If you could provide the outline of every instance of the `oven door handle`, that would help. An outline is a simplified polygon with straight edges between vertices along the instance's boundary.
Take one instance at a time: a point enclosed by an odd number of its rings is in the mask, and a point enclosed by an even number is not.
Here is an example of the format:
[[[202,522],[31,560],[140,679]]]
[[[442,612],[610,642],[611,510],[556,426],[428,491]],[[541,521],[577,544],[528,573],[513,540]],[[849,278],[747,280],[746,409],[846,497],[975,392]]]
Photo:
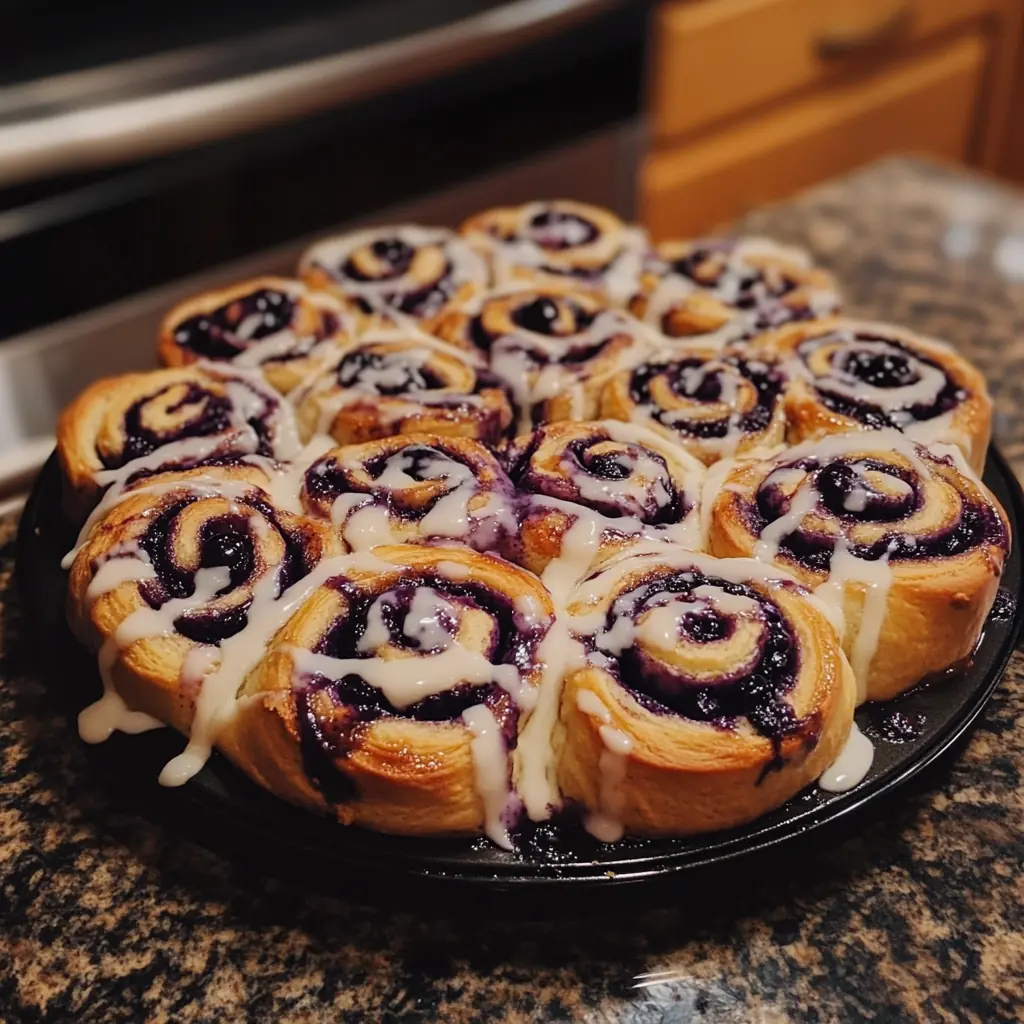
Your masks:
[[[108,166],[185,149],[267,127],[404,86],[474,64],[563,31],[623,4],[623,0],[517,0],[476,15],[386,42],[237,77],[13,121],[0,122],[0,187],[58,174]],[[74,89],[75,74],[60,82],[59,91],[66,93]],[[7,91],[29,92],[46,81]],[[175,55],[161,55],[152,62],[174,61]],[[9,104],[0,92],[0,111]]]

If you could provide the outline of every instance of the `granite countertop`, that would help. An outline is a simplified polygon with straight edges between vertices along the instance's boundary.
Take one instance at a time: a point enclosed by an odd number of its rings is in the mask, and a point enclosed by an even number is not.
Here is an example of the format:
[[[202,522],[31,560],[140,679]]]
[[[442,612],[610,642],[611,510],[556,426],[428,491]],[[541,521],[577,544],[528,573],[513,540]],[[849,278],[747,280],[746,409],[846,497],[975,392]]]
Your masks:
[[[0,1021],[393,1021],[576,1020],[653,1022],[1012,1021],[1024,1018],[1024,791],[1024,656],[1018,653],[967,745],[909,790],[859,818],[855,830],[735,871],[725,880],[660,896],[657,905],[607,911],[594,896],[584,916],[528,921],[466,901],[443,908],[371,907],[263,876],[154,823],[112,797],[87,769],[87,752],[41,682],[12,582],[14,522],[0,521]],[[986,371],[997,403],[996,437],[1018,472],[1024,471],[1024,412],[1021,407],[1024,324],[1024,198],[996,184],[918,161],[891,160],[749,217],[746,227],[806,245],[843,280],[852,313],[896,320],[953,341]]]

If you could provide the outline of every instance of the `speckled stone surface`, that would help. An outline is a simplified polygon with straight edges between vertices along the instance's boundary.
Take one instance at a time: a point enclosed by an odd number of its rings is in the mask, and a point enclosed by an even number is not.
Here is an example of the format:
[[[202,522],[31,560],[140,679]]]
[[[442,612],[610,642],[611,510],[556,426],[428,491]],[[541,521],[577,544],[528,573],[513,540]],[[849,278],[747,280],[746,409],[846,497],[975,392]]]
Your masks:
[[[859,821],[857,830],[678,894],[660,897],[656,906],[529,922],[464,905],[439,911],[375,909],[264,877],[186,840],[115,801],[87,770],[86,753],[39,679],[11,579],[14,524],[7,520],[0,533],[0,1021],[508,1021],[571,1020],[654,1022],[1013,1021],[1024,1019],[1024,656],[1018,653],[977,729],[959,756]],[[844,281],[853,313],[890,318],[947,338],[971,355],[988,375],[998,402],[997,437],[1020,471],[1024,466],[1024,200],[1002,188],[916,162],[891,161],[747,219],[751,228],[808,245]]]

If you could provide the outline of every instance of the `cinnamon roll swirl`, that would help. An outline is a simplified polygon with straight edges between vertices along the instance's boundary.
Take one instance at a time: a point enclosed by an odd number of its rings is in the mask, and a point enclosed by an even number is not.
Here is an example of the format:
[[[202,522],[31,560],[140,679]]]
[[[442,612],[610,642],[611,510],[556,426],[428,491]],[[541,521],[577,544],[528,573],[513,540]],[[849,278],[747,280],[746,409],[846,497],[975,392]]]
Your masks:
[[[844,644],[857,676],[862,701],[893,698],[928,675],[953,666],[971,654],[995,597],[1009,545],[1009,529],[1002,509],[952,446],[921,447],[892,428],[827,437],[788,449],[770,459],[736,464],[709,507],[709,548],[717,555],[750,555],[785,568],[846,614]]]
[[[594,418],[601,388],[612,374],[641,362],[657,350],[658,338],[623,311],[610,309],[600,296],[548,286],[541,286],[488,294],[464,310],[452,312],[427,325],[433,333],[458,346],[475,347],[487,354],[492,371],[508,386],[516,408],[518,433],[545,422]]]
[[[628,306],[633,313],[672,339],[709,335],[721,343],[735,342],[794,321],[803,321],[835,313],[840,305],[836,284],[828,273],[812,265],[809,256],[801,250],[782,246],[767,239],[751,238],[720,238],[664,243],[645,262],[639,291],[631,299]],[[708,344],[712,338],[701,338],[702,343]]]
[[[129,495],[99,522],[77,554],[71,567],[68,592],[69,621],[78,639],[97,651],[105,695],[80,714],[80,732],[90,742],[102,742],[115,729],[132,733],[166,723],[189,736],[188,748],[165,768],[161,782],[178,785],[198,771],[209,754],[225,714],[230,711],[245,672],[264,652],[253,636],[253,624],[273,612],[285,590],[307,575],[324,554],[340,550],[331,532],[322,525],[275,508],[266,492],[245,484],[218,481],[213,485],[183,483],[170,489]]]
[[[168,312],[161,325],[158,346],[159,359],[167,366],[182,366],[201,360],[233,363],[238,366],[260,369],[272,387],[285,394],[332,361],[337,341],[346,341],[352,332],[352,323],[337,300],[324,292],[311,292],[302,282],[269,276],[246,281],[187,299]]]
[[[302,504],[310,515],[331,522],[352,551],[407,541],[446,541],[465,543],[479,551],[495,550],[517,530],[514,488],[495,456],[475,440],[427,434],[411,434],[332,449],[314,462],[304,474],[301,492]]]
[[[703,464],[650,430],[614,421],[550,424],[514,441],[505,456],[510,476],[520,496],[518,535],[507,536],[502,553],[540,575],[555,595],[564,595],[599,557],[642,540],[673,542],[694,548],[700,548],[699,500],[705,474]]]
[[[331,292],[370,329],[418,322],[472,298],[488,285],[490,276],[486,261],[455,233],[441,228],[402,225],[378,227],[329,238],[316,243],[301,257],[299,274],[311,287]]]
[[[194,365],[102,379],[86,389],[63,411],[57,426],[57,445],[65,483],[65,506],[72,519],[83,520],[103,490],[168,473],[178,473],[199,467],[236,465],[253,453],[275,459],[289,459],[298,453],[300,446],[292,412],[281,396],[253,371],[199,363]],[[260,472],[257,468],[255,477],[245,471],[239,475],[259,481]]]
[[[643,255],[647,247],[646,235],[640,228],[626,225],[611,211],[569,200],[529,203],[516,207],[500,207],[481,212],[463,223],[460,230],[470,243],[490,259],[494,272],[495,284],[500,287],[519,282],[559,285],[600,292],[617,304],[624,304],[636,288]]]
[[[601,416],[645,425],[679,444],[706,463],[783,442],[785,430],[783,398],[788,380],[778,363],[741,354],[721,353],[711,348],[693,347],[616,374],[604,387],[600,402]]]
[[[565,732],[558,774],[563,794],[587,808],[587,828],[603,841],[615,840],[625,831],[648,835],[684,835],[737,826],[780,805],[814,780],[835,760],[851,729],[855,695],[853,679],[831,620],[808,592],[787,575],[750,559],[718,559],[665,545],[617,557],[581,582],[567,606],[570,628],[587,649],[586,664],[567,673],[561,701],[561,726]]]
[[[549,756],[528,734],[543,679],[540,651],[554,616],[550,597],[537,579],[524,570],[470,549],[404,545],[381,547],[334,561],[327,577],[301,605],[243,686],[239,713],[221,736],[221,748],[260,784],[285,799],[309,808],[332,811],[340,820],[386,832],[413,835],[464,835],[484,832],[500,845],[509,846],[507,828],[519,811],[518,788],[533,769],[530,758]]]
[[[317,433],[328,434],[343,444],[358,443],[409,432],[471,437],[493,446],[506,435],[513,419],[507,394],[477,356],[425,335],[407,330],[370,332],[345,347],[329,371],[298,390],[293,397],[300,431],[305,440]]]
[[[790,442],[861,429],[898,428],[913,440],[925,443],[936,441],[957,444],[977,473],[982,470],[991,432],[991,404],[982,374],[948,347],[904,329],[883,324],[834,319],[816,323],[792,325],[758,339],[757,350],[781,359],[793,383],[784,397]]]

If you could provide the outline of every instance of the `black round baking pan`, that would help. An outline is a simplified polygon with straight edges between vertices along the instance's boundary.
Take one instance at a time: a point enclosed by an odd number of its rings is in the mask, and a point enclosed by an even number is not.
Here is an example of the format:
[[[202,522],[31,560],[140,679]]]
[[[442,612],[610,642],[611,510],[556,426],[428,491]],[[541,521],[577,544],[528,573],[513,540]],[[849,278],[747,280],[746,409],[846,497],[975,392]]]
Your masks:
[[[290,865],[289,873],[322,882],[332,876],[417,884],[511,892],[594,889],[670,879],[760,851],[765,852],[864,811],[950,751],[977,718],[1006,668],[1020,629],[1022,561],[1018,534],[1024,519],[1024,496],[1006,461],[992,449],[984,478],[1007,511],[1014,538],[999,596],[969,667],[921,686],[896,701],[862,706],[856,714],[858,725],[875,743],[875,760],[865,781],[847,793],[827,793],[814,786],[745,828],[684,839],[625,839],[610,845],[598,844],[570,820],[520,831],[515,852],[502,851],[484,840],[430,840],[393,837],[345,827],[291,807],[257,787],[217,753],[194,779],[181,789],[165,790],[156,781],[162,764],[182,748],[182,738],[168,729],[133,737],[118,735],[89,753],[104,782],[131,791],[133,806],[214,846],[227,842],[259,865]],[[28,624],[47,663],[48,683],[73,713],[96,698],[101,690],[94,659],[72,639],[64,619],[65,574],[59,561],[75,540],[75,531],[60,513],[60,474],[55,456],[44,467],[25,508],[18,535],[17,570]]]

